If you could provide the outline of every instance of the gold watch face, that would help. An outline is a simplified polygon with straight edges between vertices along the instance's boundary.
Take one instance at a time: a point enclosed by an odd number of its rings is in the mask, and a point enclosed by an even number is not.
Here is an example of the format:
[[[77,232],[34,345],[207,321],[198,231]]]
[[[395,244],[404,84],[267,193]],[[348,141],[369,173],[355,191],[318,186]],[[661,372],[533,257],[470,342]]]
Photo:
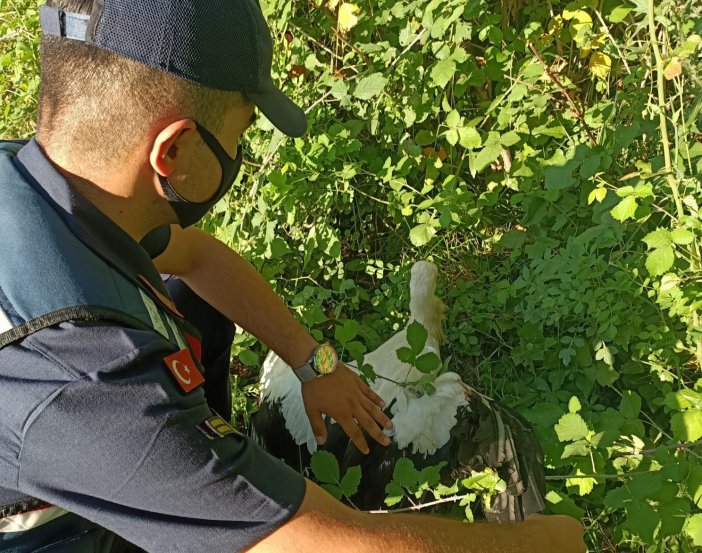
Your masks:
[[[315,368],[319,374],[331,374],[335,369],[338,361],[338,357],[333,347],[329,344],[325,344],[320,346],[315,353]]]

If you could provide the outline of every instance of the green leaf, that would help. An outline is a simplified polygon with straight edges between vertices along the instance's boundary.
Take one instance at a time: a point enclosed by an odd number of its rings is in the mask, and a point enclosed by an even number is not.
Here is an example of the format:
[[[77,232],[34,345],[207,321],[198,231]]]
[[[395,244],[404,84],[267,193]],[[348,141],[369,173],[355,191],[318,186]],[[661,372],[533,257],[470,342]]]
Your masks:
[[[625,196],[620,203],[611,210],[612,217],[618,221],[623,222],[628,219],[634,217],[638,205],[635,196]]]
[[[657,510],[661,518],[661,530],[657,537],[658,540],[673,535],[680,534],[683,530],[685,521],[691,510],[691,505],[688,499],[681,498],[675,498],[658,506]]]
[[[619,410],[624,417],[633,419],[637,418],[640,412],[642,402],[641,401],[641,397],[635,391],[627,390],[623,392]]]
[[[632,11],[633,7],[625,6],[616,6],[610,13],[607,17],[607,20],[611,23],[615,24],[620,22],[624,20],[628,14]]]
[[[256,367],[260,366],[260,359],[258,354],[250,350],[241,350],[238,355],[240,361],[245,365],[251,367]]]
[[[387,80],[381,73],[374,73],[360,79],[354,92],[354,96],[362,100],[369,100],[379,95],[385,88]]]
[[[626,486],[621,486],[609,490],[606,495],[604,501],[605,506],[612,509],[619,509],[632,501],[632,495]]]
[[[471,127],[463,127],[458,130],[459,136],[459,142],[461,146],[467,149],[473,150],[480,147],[482,144],[482,139],[480,134],[475,128]]]
[[[428,333],[425,327],[417,321],[414,321],[408,325],[406,331],[407,340],[413,353],[418,356],[425,347],[428,337]]]
[[[325,451],[316,451],[312,457],[311,462],[311,468],[315,477],[319,482],[333,484],[339,484],[340,472],[338,461],[335,456],[329,452]]]
[[[585,440],[578,440],[578,441],[565,445],[563,452],[561,455],[561,459],[565,459],[574,456],[585,456],[589,454],[590,448],[588,442]]]
[[[693,545],[698,546],[702,546],[702,514],[698,513],[693,515],[687,519],[684,527],[684,531],[687,536],[689,536],[692,541]]]
[[[362,475],[360,466],[355,466],[348,469],[340,483],[341,490],[344,496],[351,497],[357,493],[361,478]]]
[[[505,147],[509,147],[514,145],[518,143],[521,139],[518,133],[513,131],[511,131],[504,134],[500,137],[500,144]]]
[[[456,69],[456,65],[453,59],[449,58],[439,61],[435,64],[430,73],[431,79],[435,87],[444,88],[454,76]]]
[[[436,231],[431,225],[425,224],[420,224],[411,229],[409,237],[411,242],[414,246],[419,247],[423,246],[429,243],[432,239],[436,233]]]
[[[567,163],[566,165],[554,165],[545,169],[544,174],[544,185],[547,190],[560,190],[565,189],[573,185],[575,181],[573,177],[573,168],[571,164]]]
[[[581,403],[578,398],[577,396],[572,396],[569,402],[569,412],[574,413],[576,413],[580,411],[582,407]]]
[[[559,441],[575,441],[585,438],[588,432],[588,428],[586,423],[580,415],[576,413],[567,413],[560,419],[555,428]]]
[[[644,473],[646,474],[636,475],[629,483],[629,490],[634,498],[643,499],[648,499],[654,497],[661,487],[662,483],[662,474],[659,472]]]
[[[458,128],[461,124],[461,117],[457,110],[452,110],[447,116],[445,121],[446,125],[452,128]]]
[[[341,344],[345,344],[353,340],[358,334],[360,330],[360,324],[352,319],[348,319],[341,324],[337,324],[335,328],[335,337]]]
[[[501,155],[502,147],[498,144],[488,144],[476,154],[472,168],[475,173],[479,173],[496,160]]]
[[[417,485],[420,477],[420,472],[415,467],[413,462],[407,458],[401,458],[396,461],[393,473],[393,481],[404,488],[410,489]]]
[[[587,476],[578,471],[578,478],[570,478],[566,479],[566,486],[568,487],[569,491],[577,493],[577,495],[582,496],[589,494],[597,483],[596,479]]]
[[[396,481],[392,481],[387,484],[385,489],[386,497],[384,502],[389,508],[401,502],[405,496],[405,491]]]
[[[665,247],[653,251],[647,255],[646,263],[646,267],[648,271],[653,277],[664,273],[672,267],[675,257],[672,247]]]
[[[590,193],[588,197],[588,205],[592,204],[596,200],[599,204],[606,198],[607,194],[607,190],[603,187],[594,188]]]
[[[420,485],[420,489],[432,488],[438,485],[441,480],[441,471],[448,463],[444,461],[436,465],[432,465],[424,468],[420,471],[418,481]]]
[[[490,468],[486,468],[485,470],[478,472],[473,471],[471,476],[461,481],[462,486],[467,489],[479,491],[490,491],[495,490],[499,487],[501,488],[499,475]]]
[[[690,472],[686,482],[688,493],[699,509],[702,508],[702,465],[696,464],[690,467]]]
[[[687,388],[683,388],[674,392],[670,392],[665,396],[664,403],[669,409],[679,411],[689,409],[691,408],[702,409],[702,393],[691,390]]]
[[[324,489],[337,500],[341,500],[343,495],[341,489],[337,485],[333,484],[322,483],[321,486]]]
[[[651,249],[657,249],[670,246],[672,242],[671,232],[666,229],[658,229],[651,232],[644,237],[643,240],[647,245]]]
[[[674,414],[671,419],[671,423],[674,436],[681,441],[696,441],[702,437],[702,410],[696,409],[690,410]]]
[[[660,517],[652,507],[645,500],[639,500],[629,505],[626,510],[628,515],[625,525],[642,539],[646,544],[654,544],[654,534],[660,522]]]
[[[549,509],[552,513],[557,514],[570,516],[578,520],[582,518],[585,512],[580,508],[566,495],[560,492],[552,490],[547,493],[545,498],[548,504]]]
[[[415,366],[420,372],[425,373],[430,373],[434,371],[439,367],[441,363],[440,358],[436,354],[432,352],[428,352],[418,357],[415,362]]]
[[[416,356],[411,348],[405,347],[401,347],[396,350],[397,359],[404,363],[413,364],[415,360]]]
[[[677,228],[670,232],[672,239],[674,243],[680,245],[684,245],[692,243],[695,237],[694,233],[688,230],[680,228]]]

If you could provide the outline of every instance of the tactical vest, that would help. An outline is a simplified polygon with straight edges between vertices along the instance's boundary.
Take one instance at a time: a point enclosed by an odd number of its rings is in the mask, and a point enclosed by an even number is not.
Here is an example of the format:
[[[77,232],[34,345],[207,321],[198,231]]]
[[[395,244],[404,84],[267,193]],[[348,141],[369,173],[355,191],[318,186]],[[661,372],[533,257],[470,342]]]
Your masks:
[[[38,331],[66,322],[94,322],[156,332],[171,343],[175,352],[189,347],[195,358],[200,357],[198,332],[182,318],[168,297],[164,286],[160,291],[144,277],[135,278],[91,246],[89,237],[79,235],[59,213],[58,207],[46,193],[24,176],[13,160],[22,147],[22,143],[0,142],[0,349],[7,347]],[[42,501],[24,496],[19,492],[0,487],[0,532],[12,532],[14,528],[26,529],[44,524],[66,513]]]

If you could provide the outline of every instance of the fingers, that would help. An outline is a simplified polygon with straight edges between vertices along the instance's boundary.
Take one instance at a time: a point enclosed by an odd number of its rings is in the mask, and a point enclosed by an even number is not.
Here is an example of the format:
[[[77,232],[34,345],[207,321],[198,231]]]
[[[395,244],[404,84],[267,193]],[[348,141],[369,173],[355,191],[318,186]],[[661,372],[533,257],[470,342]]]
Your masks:
[[[352,418],[337,421],[341,425],[343,430],[347,434],[354,444],[362,453],[367,454],[369,453],[369,448],[364,436],[360,428]]]
[[[325,444],[327,437],[327,432],[326,425],[323,418],[322,413],[316,411],[312,411],[306,408],[306,412],[312,428],[316,440],[319,445]]]
[[[393,427],[392,421],[386,415],[377,405],[364,397],[362,402],[366,412],[370,414],[377,423],[384,428],[388,430],[392,429]]]
[[[376,405],[381,408],[385,408],[385,403],[383,399],[362,381],[361,382],[359,377],[359,379],[362,389],[362,390],[366,397],[372,401]]]
[[[390,445],[390,439],[383,433],[381,429],[372,417],[367,412],[363,412],[356,417],[360,426],[377,442],[385,446]]]

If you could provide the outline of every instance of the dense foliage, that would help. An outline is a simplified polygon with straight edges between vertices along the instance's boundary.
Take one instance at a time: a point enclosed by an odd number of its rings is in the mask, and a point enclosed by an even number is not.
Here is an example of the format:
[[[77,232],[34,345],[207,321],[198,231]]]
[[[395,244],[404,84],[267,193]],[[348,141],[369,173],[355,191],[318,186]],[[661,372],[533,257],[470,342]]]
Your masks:
[[[406,322],[408,268],[415,259],[429,258],[439,266],[448,310],[446,348],[450,368],[488,395],[514,406],[535,425],[547,456],[550,510],[585,518],[591,551],[692,551],[702,546],[702,342],[701,221],[698,204],[702,187],[702,5],[697,1],[591,0],[536,2],[529,0],[269,0],[263,4],[276,37],[275,75],[281,84],[310,114],[310,132],[304,139],[286,140],[262,119],[250,134],[248,172],[234,193],[204,223],[205,228],[244,254],[276,287],[315,334],[335,340],[346,356],[359,358]],[[4,0],[0,9],[0,135],[4,138],[31,135],[38,87],[36,2],[27,0]],[[262,347],[240,334],[234,352],[243,366],[257,367]],[[253,408],[252,390],[240,376],[236,402],[242,416]],[[328,482],[349,486],[333,473]]]

